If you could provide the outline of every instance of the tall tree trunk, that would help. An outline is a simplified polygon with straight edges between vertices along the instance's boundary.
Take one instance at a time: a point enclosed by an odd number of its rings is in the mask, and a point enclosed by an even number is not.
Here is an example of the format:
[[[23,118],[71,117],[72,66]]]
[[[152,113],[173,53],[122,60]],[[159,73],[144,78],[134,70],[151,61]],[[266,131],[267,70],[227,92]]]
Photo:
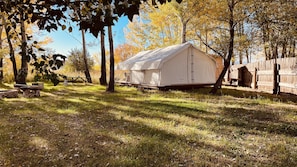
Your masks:
[[[292,55],[293,53],[292,57],[296,57],[296,52],[295,54],[296,46],[296,40],[294,40],[292,46],[293,50],[292,48]]]
[[[81,30],[82,34],[83,51],[83,56],[85,68],[85,76],[87,80],[88,83],[92,83],[91,75],[90,75],[88,63],[87,58],[86,44],[85,39],[85,34],[84,30]]]
[[[4,57],[3,53],[1,56],[0,54],[0,83],[2,83],[3,79],[3,55]],[[1,22],[2,25],[0,25],[0,50],[4,49],[3,48],[2,45],[3,41],[2,37],[3,27],[3,19]]]
[[[269,45],[268,47],[267,44],[269,41],[269,34],[270,36],[269,31],[268,23],[264,23],[263,27],[262,28],[262,34],[263,32],[262,36],[263,35],[262,37],[264,45],[264,49],[265,57],[266,60],[270,60],[271,58],[271,53]]]
[[[248,49],[247,47],[245,50],[246,60],[247,58],[247,63],[251,63],[250,60]]]
[[[184,22],[182,18],[181,20],[182,26],[181,43],[186,43],[187,42],[186,39],[187,25],[189,21],[189,19],[185,21]]]
[[[106,59],[105,44],[105,38],[104,31],[102,31],[100,32],[101,40],[101,70],[100,85],[107,85],[106,72]]]
[[[286,42],[284,41],[283,40],[282,47],[282,51],[281,58],[289,57],[286,55],[288,55],[287,52],[287,40]]]
[[[3,81],[3,58],[0,58],[0,83],[4,82]],[[2,45],[1,43],[0,45]],[[2,50],[2,47],[1,48]]]
[[[229,8],[230,15],[229,22],[229,35],[230,33],[229,43],[228,54],[226,59],[224,59],[224,67],[219,77],[214,86],[211,90],[210,93],[215,94],[220,87],[221,87],[223,79],[230,65],[230,62],[233,55],[234,39],[235,30],[234,15],[234,10],[235,4],[234,0],[230,0],[232,1],[228,4]]]
[[[27,46],[26,32],[24,18],[23,19],[23,14],[21,14],[21,36],[22,40],[21,49],[21,68],[18,73],[16,83],[19,84],[26,84],[26,80],[28,73],[28,61]]]
[[[288,57],[295,57],[295,54],[296,42],[293,38],[292,40],[291,38],[289,46],[289,50]]]
[[[206,27],[205,31],[206,35],[205,33],[205,40],[207,44],[208,42],[208,31]],[[207,55],[208,53],[208,47],[206,45],[206,50],[205,51]]]
[[[289,42],[288,55],[288,57],[293,57],[291,56],[292,46],[292,39],[290,39]]]
[[[114,92],[114,52],[113,43],[112,28],[111,26],[108,26],[109,43],[110,49],[110,78],[107,90],[109,92]]]
[[[272,49],[272,55],[271,59],[277,59],[278,57],[278,45],[276,41],[275,44],[276,45],[271,45]]]
[[[269,60],[270,59],[270,55],[269,54],[270,52],[269,52],[269,48],[265,46],[264,46],[264,52],[265,52],[265,60]],[[265,44],[264,44],[265,45]]]
[[[17,80],[17,75],[18,75],[16,62],[14,50],[11,39],[11,36],[9,30],[10,32],[10,28],[8,26],[6,21],[5,20],[4,16],[2,16],[2,20],[4,25],[5,32],[7,37],[7,41],[9,46],[10,53],[9,51],[10,56],[10,60],[11,60],[13,67],[13,71],[15,83]]]
[[[243,50],[244,50],[242,45],[243,45],[244,42],[242,40],[242,36],[244,36],[244,25],[243,21],[241,21],[238,26],[239,27],[238,31],[238,35],[240,39],[239,46],[239,64],[242,64],[243,62]]]
[[[243,61],[243,53],[240,49],[239,54],[239,64],[242,64],[243,63],[242,59]]]

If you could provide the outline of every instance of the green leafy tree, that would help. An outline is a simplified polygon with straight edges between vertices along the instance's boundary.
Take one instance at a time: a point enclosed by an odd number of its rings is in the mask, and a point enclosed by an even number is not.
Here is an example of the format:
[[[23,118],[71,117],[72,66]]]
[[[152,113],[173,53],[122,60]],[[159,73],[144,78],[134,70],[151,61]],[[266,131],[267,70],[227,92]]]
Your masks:
[[[84,55],[83,50],[82,50],[75,48],[76,49],[72,49],[69,54],[66,61],[67,66],[68,66],[72,69],[79,72],[85,72],[86,68],[84,60]],[[93,65],[94,65],[94,61],[91,57],[90,54],[87,53],[87,65],[90,70]]]
[[[221,42],[221,47],[217,49],[210,44],[211,43],[206,43],[205,40],[202,40],[204,44],[214,52],[220,56],[224,59],[224,67],[215,84],[210,93],[216,93],[219,88],[221,87],[223,79],[230,65],[232,57],[234,56],[235,31],[238,24],[247,17],[245,13],[241,10],[238,10],[243,6],[241,5],[249,1],[247,0],[212,0],[208,7],[210,11],[215,11],[217,12],[209,13],[209,17],[214,18],[215,22],[220,22],[220,27],[216,28],[222,32],[220,34],[224,35],[225,42]],[[202,39],[203,38],[199,35],[200,39]]]
[[[174,14],[177,16],[180,21],[181,27],[181,43],[183,43],[187,42],[187,33],[188,35],[191,31],[192,30],[188,30],[188,25],[192,25],[193,24],[193,20],[197,21],[198,24],[201,24],[199,20],[198,20],[206,11],[205,12],[205,7],[207,3],[202,1],[192,0],[185,0],[181,3],[174,3],[170,4],[175,10],[174,9]]]
[[[59,84],[59,77],[57,73],[55,71],[59,69],[63,66],[65,62],[66,56],[58,54],[53,54],[55,55],[42,55],[39,57],[33,56],[34,61],[33,62],[31,65],[35,66],[31,73],[35,73],[35,78],[34,76],[35,81],[46,80],[48,80],[52,82],[55,86]],[[30,48],[29,51],[30,53]]]
[[[132,21],[133,16],[139,14],[140,5],[148,1],[149,0],[135,0],[131,1],[125,0],[113,0],[115,1],[105,0],[99,1],[95,0],[59,1],[37,0],[28,1],[20,0],[15,0],[13,1],[0,1],[0,10],[6,14],[12,23],[12,27],[15,28],[20,25],[21,26],[22,40],[21,49],[22,61],[22,65],[20,73],[20,82],[25,82],[27,74],[27,63],[32,55],[30,55],[26,52],[27,44],[23,23],[25,22],[30,23],[36,23],[40,29],[49,31],[56,30],[61,26],[63,30],[67,29],[67,24],[69,19],[78,24],[81,30],[85,30],[88,31],[97,37],[100,31],[103,31],[104,27],[112,26],[118,17],[125,15]],[[150,3],[154,5],[170,2],[172,0],[151,0]],[[72,27],[68,25],[68,30],[72,32]],[[77,9],[79,9],[78,15],[72,13],[77,13]],[[180,2],[183,0],[178,0],[176,1]]]
[[[297,32],[296,28],[297,24],[296,19],[297,12],[296,5],[296,1],[287,1],[263,0],[258,1],[254,1],[256,11],[252,18],[251,16],[251,21],[256,24],[259,30],[259,34],[261,35],[261,39],[263,48],[265,55],[266,60],[272,59],[280,57],[292,57],[296,56],[295,50],[296,48]]]
[[[127,28],[125,31],[125,36],[129,44],[130,44],[142,50],[154,49],[158,47],[164,47],[180,43],[181,39],[181,24],[178,24],[180,21],[176,14],[175,9],[172,5],[167,4],[161,5],[157,8],[153,6],[148,4],[144,4],[141,12],[139,16],[134,18],[133,22],[129,23]]]

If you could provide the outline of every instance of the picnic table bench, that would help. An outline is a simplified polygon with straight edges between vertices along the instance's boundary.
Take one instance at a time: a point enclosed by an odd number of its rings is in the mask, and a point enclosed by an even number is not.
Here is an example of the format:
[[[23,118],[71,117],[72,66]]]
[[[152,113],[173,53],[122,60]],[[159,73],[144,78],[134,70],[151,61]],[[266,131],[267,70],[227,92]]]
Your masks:
[[[23,92],[23,96],[26,97],[40,97],[40,90],[44,89],[43,88],[43,84],[39,83],[32,83],[32,85],[20,84],[15,84],[14,87],[20,91]]]
[[[0,90],[0,99],[5,98],[14,98],[18,97],[18,91],[13,89],[11,90]]]
[[[79,76],[77,77],[67,77],[65,76],[63,77],[64,81],[64,85],[66,85],[70,82],[71,83],[86,83],[87,82],[85,78]]]

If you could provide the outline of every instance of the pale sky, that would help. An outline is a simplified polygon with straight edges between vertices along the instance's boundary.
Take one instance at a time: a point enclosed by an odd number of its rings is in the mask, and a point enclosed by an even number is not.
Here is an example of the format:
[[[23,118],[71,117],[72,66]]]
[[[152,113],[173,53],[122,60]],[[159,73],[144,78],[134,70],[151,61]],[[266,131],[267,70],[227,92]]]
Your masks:
[[[72,29],[74,30],[70,33],[66,30],[63,31],[61,30],[50,32],[51,33],[44,32],[42,36],[43,37],[49,36],[53,41],[53,42],[47,45],[46,48],[50,48],[56,52],[54,53],[66,55],[67,56],[71,50],[72,49],[76,48],[81,49],[82,47],[82,34],[78,27]],[[129,22],[127,17],[121,17],[115,24],[115,26],[113,26],[113,32],[114,48],[120,44],[124,44],[125,42],[125,38],[123,30],[127,26],[128,22]],[[97,40],[91,33],[87,32],[85,35],[87,45],[87,49],[90,54],[92,55],[96,53],[100,53],[100,34]],[[105,41],[106,47],[107,51],[109,47],[108,39],[107,37]]]

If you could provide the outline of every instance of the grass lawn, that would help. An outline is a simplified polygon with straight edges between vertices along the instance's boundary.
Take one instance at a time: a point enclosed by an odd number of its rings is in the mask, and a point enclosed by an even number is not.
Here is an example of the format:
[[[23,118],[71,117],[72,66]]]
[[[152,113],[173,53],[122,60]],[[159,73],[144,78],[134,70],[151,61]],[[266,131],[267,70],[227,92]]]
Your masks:
[[[220,95],[216,96],[207,94],[207,88],[191,91],[169,91],[165,92],[153,91],[139,92],[135,88],[117,87],[117,93],[106,93],[104,87],[98,86],[72,85],[65,87],[63,85],[55,87],[46,84],[40,98],[23,98],[23,97],[0,100],[0,166],[130,166],[134,167],[155,166],[165,167],[202,166],[297,166],[297,108],[296,101],[284,97],[248,92],[223,89]]]

